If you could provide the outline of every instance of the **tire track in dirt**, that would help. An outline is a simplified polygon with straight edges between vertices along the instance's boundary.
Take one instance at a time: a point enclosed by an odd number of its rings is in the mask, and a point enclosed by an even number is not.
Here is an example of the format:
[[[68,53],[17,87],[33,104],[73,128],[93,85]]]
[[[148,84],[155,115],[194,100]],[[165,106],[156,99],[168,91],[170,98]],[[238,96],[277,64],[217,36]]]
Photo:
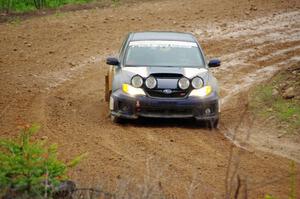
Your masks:
[[[273,76],[278,71],[288,67],[294,64],[299,64],[300,52],[300,12],[293,12],[276,15],[275,17],[266,17],[229,25],[233,29],[223,34],[218,31],[209,31],[211,39],[215,39],[233,37],[236,39],[240,38],[239,46],[247,46],[247,48],[243,48],[233,53],[223,55],[221,57],[225,64],[220,69],[222,70],[216,70],[216,75],[220,80],[223,95],[222,102],[223,106],[229,105],[232,99],[237,97],[241,92],[246,93],[252,87]],[[274,139],[274,143],[264,147],[258,144],[257,148],[283,156],[294,160],[300,163],[300,155],[294,155],[299,154],[300,146],[292,140],[290,142],[295,147],[291,148],[289,144],[280,146],[288,150],[279,152],[270,149],[276,148],[278,143]],[[245,148],[247,146],[242,146],[248,142],[245,135],[240,135],[238,140],[233,140],[234,134],[231,129],[235,126],[231,126],[224,135],[238,146]],[[251,147],[256,148],[255,141],[257,138],[252,134]],[[247,135],[247,128],[242,131]],[[264,138],[260,136],[260,144]],[[227,71],[229,73],[224,76]]]
[[[49,125],[48,129],[57,129],[61,134],[57,140],[61,140],[65,137],[69,137],[69,143],[78,147],[79,151],[89,151],[91,155],[85,167],[93,171],[88,171],[90,176],[99,175],[97,167],[105,168],[107,173],[100,174],[104,178],[111,179],[112,175],[119,176],[126,172],[130,176],[143,176],[145,164],[147,157],[155,157],[159,159],[160,163],[168,167],[165,175],[180,178],[182,184],[188,184],[192,176],[200,172],[201,184],[206,186],[207,190],[198,190],[202,193],[205,192],[209,195],[219,195],[223,185],[215,182],[219,179],[210,176],[225,176],[224,169],[227,157],[224,153],[230,145],[220,134],[203,129],[195,128],[192,121],[183,121],[157,120],[133,122],[127,125],[119,126],[111,124],[107,116],[107,106],[105,102],[99,102],[98,99],[103,99],[103,86],[95,83],[102,72],[93,67],[81,72],[84,67],[78,67],[78,71],[73,75],[61,73],[58,77],[59,83],[51,88],[47,101],[46,119],[45,124]],[[243,91],[264,78],[271,76],[270,72],[274,72],[278,67],[263,65],[257,67],[254,60],[249,61],[248,57],[253,57],[268,44],[276,40],[268,34],[263,35],[263,32],[257,36],[253,34],[246,38],[244,32],[240,32],[243,38],[235,37],[241,48],[235,53],[223,54],[224,64],[220,69],[215,71],[220,80],[222,89],[228,91],[223,99],[225,104],[229,102],[229,97]],[[291,32],[283,32],[283,37],[279,40],[281,49],[276,55],[288,53],[293,47],[282,47],[283,42],[291,41],[290,37],[285,36]],[[68,150],[62,152],[63,157],[72,152],[72,148],[62,140],[61,144]],[[96,179],[77,177],[80,182],[88,181],[97,183]],[[103,163],[97,165],[93,163],[93,158],[111,165],[109,169]],[[268,55],[259,59],[273,59]],[[223,75],[229,72],[233,75],[227,77]],[[84,75],[80,78],[76,77],[76,73]],[[170,190],[178,186],[170,184]],[[273,49],[277,48],[276,43],[272,43]],[[276,23],[270,29],[276,29]],[[223,39],[217,35],[214,39]],[[107,182],[111,187],[114,182]],[[234,46],[233,42],[227,45]],[[243,49],[243,45],[249,48]],[[67,101],[66,105],[61,101]],[[177,191],[183,192],[182,188]],[[234,76],[239,77],[234,80]],[[103,115],[98,115],[100,111]],[[231,59],[235,57],[236,61]],[[218,143],[217,147],[214,143]]]
[[[273,76],[278,71],[288,67],[294,64],[299,64],[300,44],[300,16],[299,12],[288,13],[276,15],[272,21],[269,17],[260,18],[259,20],[253,20],[234,25],[232,26],[237,28],[228,32],[228,35],[224,34],[221,37],[225,39],[234,35],[235,40],[241,37],[246,45],[250,42],[253,47],[239,50],[235,53],[227,54],[223,55],[224,63],[223,70],[216,70],[216,74],[221,80],[222,90],[225,95],[222,99],[222,104],[225,106],[242,91],[244,93],[252,87]],[[274,143],[270,144],[266,147],[261,147],[262,143],[263,137],[259,135],[260,139],[257,145],[253,140],[257,140],[257,134],[252,136],[251,147],[270,152],[292,159],[295,161],[300,162],[300,154],[299,156],[300,146],[292,140],[281,146],[287,150],[285,151],[272,150],[278,146],[278,142],[274,138]],[[238,146],[245,148],[248,141],[245,140],[247,136],[243,135],[239,135],[239,140],[232,140],[234,136],[233,131],[229,129],[225,131],[225,136],[231,140]],[[253,25],[254,24],[264,24],[264,26],[247,28],[245,24]],[[218,39],[219,33],[217,32],[211,35],[212,39]],[[243,39],[244,35],[250,35],[250,37]],[[224,71],[230,73],[224,77]],[[239,27],[243,27],[243,31],[239,31]],[[243,134],[247,132],[247,128],[243,130]],[[295,27],[294,29],[290,29],[287,27]],[[291,147],[288,143],[292,143],[293,147]],[[268,139],[271,137],[267,137],[264,139]],[[238,76],[240,78],[233,78]],[[230,128],[234,128],[232,125]]]

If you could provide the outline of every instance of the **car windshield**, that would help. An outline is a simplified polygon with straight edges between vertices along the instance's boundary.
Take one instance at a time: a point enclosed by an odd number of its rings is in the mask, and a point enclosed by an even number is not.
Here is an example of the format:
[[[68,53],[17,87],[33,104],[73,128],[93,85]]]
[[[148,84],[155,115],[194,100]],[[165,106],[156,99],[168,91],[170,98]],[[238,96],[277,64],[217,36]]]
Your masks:
[[[150,41],[134,41],[130,42],[127,51],[125,58],[125,66],[156,66],[179,67],[204,67],[204,61],[200,51],[198,47],[197,43],[193,42],[177,41],[159,41],[154,40]]]

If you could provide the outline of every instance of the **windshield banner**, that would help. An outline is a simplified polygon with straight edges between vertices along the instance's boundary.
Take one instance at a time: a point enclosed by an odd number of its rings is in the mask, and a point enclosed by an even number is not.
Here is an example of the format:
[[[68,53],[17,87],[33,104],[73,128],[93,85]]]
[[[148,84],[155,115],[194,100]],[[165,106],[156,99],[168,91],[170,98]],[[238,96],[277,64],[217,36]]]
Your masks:
[[[133,41],[129,43],[129,46],[134,47],[162,47],[160,48],[167,47],[172,47],[177,48],[175,47],[182,48],[188,48],[197,47],[197,44],[194,42],[176,41],[154,41],[148,40],[150,41]]]

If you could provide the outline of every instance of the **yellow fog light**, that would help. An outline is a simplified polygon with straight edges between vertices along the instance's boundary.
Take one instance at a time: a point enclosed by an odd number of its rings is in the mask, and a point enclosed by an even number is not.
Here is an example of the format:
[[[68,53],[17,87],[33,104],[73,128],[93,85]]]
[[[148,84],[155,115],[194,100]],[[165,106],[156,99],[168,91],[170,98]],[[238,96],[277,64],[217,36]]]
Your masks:
[[[212,87],[210,86],[205,86],[199,89],[196,89],[192,90],[192,93],[191,91],[190,96],[202,97],[209,96],[207,95],[211,94],[212,90]]]
[[[123,84],[122,87],[123,92],[133,96],[141,95],[145,95],[145,93],[143,89],[141,88],[136,88],[128,84]]]

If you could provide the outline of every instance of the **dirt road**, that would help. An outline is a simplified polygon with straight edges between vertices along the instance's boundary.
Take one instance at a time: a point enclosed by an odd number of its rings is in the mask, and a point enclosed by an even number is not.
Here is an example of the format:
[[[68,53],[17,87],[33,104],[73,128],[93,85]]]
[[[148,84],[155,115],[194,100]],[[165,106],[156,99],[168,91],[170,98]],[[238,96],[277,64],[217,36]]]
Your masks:
[[[225,178],[229,167],[229,178],[237,172],[242,179],[247,181],[250,198],[262,198],[266,192],[280,197],[286,197],[289,192],[289,158],[297,161],[297,170],[299,174],[300,150],[297,142],[292,150],[294,154],[281,150],[273,150],[279,156],[255,148],[255,143],[249,147],[244,142],[249,139],[249,118],[243,114],[247,103],[247,92],[250,87],[268,78],[278,70],[293,64],[299,64],[300,47],[300,2],[296,0],[292,1],[261,1],[257,0],[243,1],[174,0],[161,2],[155,1],[102,9],[93,9],[36,18],[11,24],[0,24],[0,111],[1,136],[7,137],[15,134],[17,126],[21,123],[37,122],[44,126],[37,138],[49,139],[50,142],[58,143],[61,157],[66,160],[80,153],[88,152],[88,156],[70,176],[78,182],[79,186],[88,187],[102,186],[106,190],[114,190],[119,181],[119,186],[143,184],[154,185],[156,189],[170,197],[185,198],[190,194],[191,198],[223,198],[225,191]],[[107,55],[116,53],[127,31],[168,30],[193,32],[199,39],[208,57],[219,57],[224,65],[213,71],[218,78],[221,86],[222,104],[222,116],[220,130],[212,131],[194,126],[193,121],[185,120],[144,120],[121,125],[115,125],[111,123],[108,116],[107,105],[104,101],[104,76],[107,69],[104,60]],[[244,118],[238,134],[239,139],[235,140],[236,125]],[[232,151],[233,156],[232,165],[228,163]],[[297,190],[299,195],[300,186],[298,174]]]

